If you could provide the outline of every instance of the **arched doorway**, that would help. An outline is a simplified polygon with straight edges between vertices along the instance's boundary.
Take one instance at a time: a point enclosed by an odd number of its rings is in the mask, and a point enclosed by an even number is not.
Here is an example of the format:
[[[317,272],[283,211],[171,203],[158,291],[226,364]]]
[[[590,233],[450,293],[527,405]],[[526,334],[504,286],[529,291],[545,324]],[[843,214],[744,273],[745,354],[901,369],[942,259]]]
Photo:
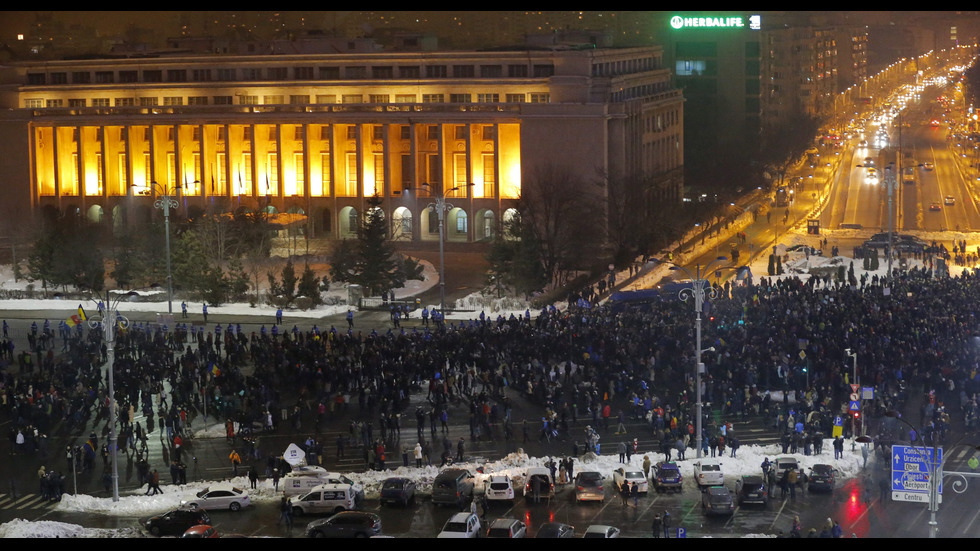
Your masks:
[[[445,230],[445,235],[446,241],[467,241],[469,229],[469,217],[466,211],[457,207],[450,210],[446,213]]]
[[[113,234],[118,235],[124,232],[128,216],[128,210],[122,205],[115,205],[112,210],[112,218]]]
[[[513,234],[514,225],[520,221],[520,215],[518,210],[514,208],[509,208],[504,211],[502,218],[503,236],[507,239],[517,239],[519,236]]]
[[[475,218],[476,222],[474,228],[474,239],[477,241],[487,241],[492,240],[496,232],[496,218],[492,210],[488,209],[483,209],[478,211]]]
[[[358,214],[355,208],[350,206],[342,208],[339,213],[338,222],[339,222],[338,235],[339,238],[344,239],[356,237],[358,224]]]
[[[393,213],[392,218],[392,240],[398,240],[409,241],[413,239],[412,218],[412,213],[407,207],[397,207]]]
[[[88,221],[100,224],[103,222],[104,216],[104,211],[101,205],[92,205],[87,209],[86,214],[86,218]]]

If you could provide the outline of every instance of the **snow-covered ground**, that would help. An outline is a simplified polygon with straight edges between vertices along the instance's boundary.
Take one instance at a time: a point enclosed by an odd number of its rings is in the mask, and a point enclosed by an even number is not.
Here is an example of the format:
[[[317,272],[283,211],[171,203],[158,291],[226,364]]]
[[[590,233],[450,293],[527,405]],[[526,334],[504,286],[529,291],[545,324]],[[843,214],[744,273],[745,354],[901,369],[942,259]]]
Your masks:
[[[164,512],[179,506],[182,499],[187,499],[208,485],[229,480],[216,480],[179,486],[162,485],[164,493],[148,497],[139,491],[121,495],[118,503],[109,498],[98,498],[86,495],[73,496],[65,494],[55,510],[127,517],[144,517]],[[28,522],[21,519],[0,525],[0,538],[39,537],[132,537],[133,531],[123,530],[117,531],[86,528],[72,524],[48,521]],[[390,470],[346,473],[348,477],[363,485],[367,499],[377,499],[383,479],[393,476],[409,477],[417,482],[420,495],[430,495],[432,482],[440,470],[435,466],[420,467],[400,467]],[[483,463],[457,463],[453,465],[469,469],[476,474],[477,488],[482,488],[484,479],[491,474],[507,474],[515,478],[517,484],[522,484],[527,467],[542,466],[551,458],[545,457],[529,457],[519,450],[498,461]],[[738,449],[736,458],[726,457],[720,458],[728,487],[733,487],[735,479],[744,474],[761,474],[761,465],[766,456],[771,460],[781,453],[778,446],[757,446],[743,445]],[[793,455],[807,471],[816,463],[831,464],[840,470],[844,478],[858,476],[862,468],[863,458],[859,447],[853,452],[848,445],[842,459],[834,461],[831,440],[827,440],[820,456]],[[611,480],[613,470],[622,466],[618,461],[618,454],[588,455],[573,464],[576,471],[597,470]],[[282,495],[274,492],[271,480],[259,480],[256,490],[249,490],[252,502],[277,502]],[[687,460],[678,461],[686,485],[691,485],[695,460],[692,452]],[[661,453],[642,452],[631,457],[630,465],[640,470],[645,454],[655,463],[663,458]],[[216,426],[195,435],[195,438],[224,438],[221,426]],[[244,475],[229,481],[243,488],[249,488],[249,481]]]
[[[119,501],[85,495],[72,496],[66,494],[57,506],[58,511],[142,517],[166,511],[179,506],[180,502],[210,484],[228,480],[216,480],[180,486],[163,486],[164,494],[145,496],[139,492],[121,496]],[[92,529],[60,522],[16,520],[0,525],[0,538],[21,537],[131,537],[133,531]],[[431,467],[399,467],[394,470],[344,473],[363,485],[367,498],[377,498],[381,482],[389,476],[405,476],[415,479],[422,494],[428,494],[439,468]],[[461,464],[477,473],[478,488],[482,488],[482,479],[493,473],[509,474],[520,482],[527,467],[543,466],[550,457],[529,457],[521,451],[517,451],[495,462]],[[772,459],[780,454],[778,446],[743,446],[738,451],[737,458],[723,457],[723,467],[729,487],[741,474],[759,474],[764,457]],[[843,459],[833,460],[832,445],[828,439],[821,456],[796,455],[802,467],[809,469],[816,463],[828,463],[839,469],[845,478],[859,476],[863,462],[860,445],[853,452],[849,441]],[[842,264],[847,267],[853,259],[844,255],[834,258],[811,256],[808,261],[802,253],[791,253],[790,262],[784,263],[785,277],[799,276],[804,279],[809,268]],[[63,300],[18,300],[0,302],[0,310],[59,309],[72,310],[76,304]],[[576,461],[575,470],[598,470],[611,479],[612,471],[620,466],[617,454]],[[438,274],[431,264],[423,262],[425,269],[425,281],[409,281],[406,287],[395,292],[398,299],[414,296],[437,283]],[[275,316],[275,308],[266,306],[251,307],[247,304],[231,304],[208,309],[210,314],[253,315]],[[935,236],[925,235],[922,239],[941,241],[951,248],[952,240],[966,239],[971,250],[976,250],[977,242],[974,234],[954,232],[937,232]],[[166,308],[165,294],[160,302],[127,302],[120,305],[120,310],[159,312]],[[270,480],[262,480],[250,494],[254,502],[278,500]],[[290,316],[320,317],[346,311],[347,306],[342,304],[308,311],[289,311]],[[803,244],[816,245],[816,238],[803,232],[792,232],[782,240],[785,245]],[[26,281],[15,283],[7,266],[0,269],[0,289],[26,288]],[[768,256],[762,253],[751,265],[755,281],[767,276]],[[194,438],[224,438],[224,426],[217,422],[195,434]],[[679,462],[682,474],[688,479],[692,476],[694,459]],[[857,241],[859,236],[835,232],[831,233],[830,246],[838,239]],[[475,316],[471,312],[447,313],[447,318],[469,319]],[[244,488],[250,487],[247,477],[241,476],[230,481]],[[645,452],[632,456],[631,465],[641,467]],[[861,260],[854,262],[855,274],[859,279],[864,272]],[[346,297],[346,288],[329,291],[340,299]],[[477,295],[461,302],[473,304],[481,299]],[[526,305],[521,304],[512,310],[516,314],[523,313]],[[649,451],[651,461],[656,462],[663,456]],[[887,269],[883,260],[877,274],[882,277]],[[851,253],[851,247],[841,246],[841,253]],[[494,311],[509,315],[510,310],[490,310]],[[950,267],[955,275],[962,268]],[[628,273],[620,273],[624,280]]]

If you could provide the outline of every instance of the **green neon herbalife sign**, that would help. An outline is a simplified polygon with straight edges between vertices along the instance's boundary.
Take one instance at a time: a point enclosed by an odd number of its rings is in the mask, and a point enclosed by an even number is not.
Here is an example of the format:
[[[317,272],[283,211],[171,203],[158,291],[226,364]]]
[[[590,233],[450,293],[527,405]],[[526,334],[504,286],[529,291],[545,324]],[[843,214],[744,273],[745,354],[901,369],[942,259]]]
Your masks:
[[[747,28],[754,30],[759,30],[761,26],[761,18],[758,14],[747,17],[737,16],[720,16],[716,17],[708,16],[685,16],[675,15],[670,18],[669,24],[671,28],[675,29],[696,28],[732,28],[736,29]]]

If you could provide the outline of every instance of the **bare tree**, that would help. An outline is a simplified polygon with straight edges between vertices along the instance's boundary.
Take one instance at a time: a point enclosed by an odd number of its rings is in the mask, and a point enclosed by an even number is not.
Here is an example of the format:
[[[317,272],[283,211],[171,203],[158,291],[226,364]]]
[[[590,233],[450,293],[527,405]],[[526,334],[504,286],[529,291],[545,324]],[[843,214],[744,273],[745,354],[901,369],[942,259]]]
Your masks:
[[[601,186],[587,181],[567,168],[551,164],[539,166],[523,184],[518,207],[527,229],[535,235],[541,248],[541,262],[553,285],[558,286],[564,284],[569,271],[589,269],[598,262],[604,262],[602,246],[606,237],[604,229],[606,215]]]

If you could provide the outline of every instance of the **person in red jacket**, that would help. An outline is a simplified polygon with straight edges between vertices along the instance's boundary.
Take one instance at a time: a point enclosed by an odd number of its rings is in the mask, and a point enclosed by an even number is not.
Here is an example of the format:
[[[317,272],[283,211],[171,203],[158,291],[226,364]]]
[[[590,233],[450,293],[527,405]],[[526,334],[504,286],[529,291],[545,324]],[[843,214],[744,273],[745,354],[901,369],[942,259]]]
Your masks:
[[[174,460],[179,463],[181,459],[182,447],[182,439],[179,435],[175,435],[173,439],[173,450]]]

